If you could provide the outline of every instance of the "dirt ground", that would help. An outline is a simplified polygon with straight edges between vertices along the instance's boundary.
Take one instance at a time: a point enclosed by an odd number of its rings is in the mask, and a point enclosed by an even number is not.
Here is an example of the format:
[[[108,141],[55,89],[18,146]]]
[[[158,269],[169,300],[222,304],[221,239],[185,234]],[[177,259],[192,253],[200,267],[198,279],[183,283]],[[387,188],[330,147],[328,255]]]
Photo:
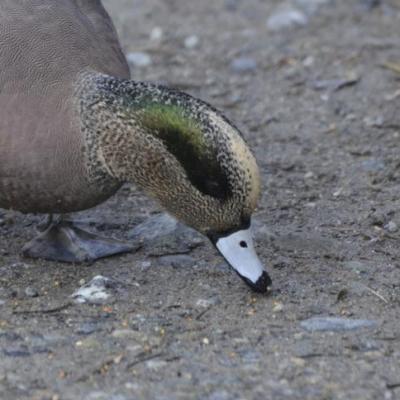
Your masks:
[[[188,1],[170,0],[107,0],[103,2],[113,17],[125,52],[137,64],[137,51],[146,53],[142,66],[132,66],[133,79],[159,81],[178,87],[217,106],[240,126],[259,163],[263,177],[263,196],[254,218],[257,250],[273,280],[273,292],[267,296],[254,294],[222,260],[207,240],[183,235],[174,244],[144,239],[138,251],[85,265],[71,265],[26,259],[19,254],[24,243],[35,235],[35,226],[41,217],[0,210],[0,399],[51,400],[205,399],[214,400],[247,399],[400,399],[400,164],[398,147],[400,132],[400,40],[400,3],[396,0],[294,0],[285,4],[299,11],[292,26],[280,26],[272,17],[282,10],[282,2],[263,0]],[[128,238],[130,230],[161,210],[134,188],[126,186],[109,201],[95,209],[74,216],[90,229],[121,238]],[[94,304],[75,302],[70,295],[98,275],[108,278],[104,292],[111,296]],[[335,327],[308,329],[307,320],[314,318],[345,318]],[[365,328],[345,330],[349,319],[368,320]]]

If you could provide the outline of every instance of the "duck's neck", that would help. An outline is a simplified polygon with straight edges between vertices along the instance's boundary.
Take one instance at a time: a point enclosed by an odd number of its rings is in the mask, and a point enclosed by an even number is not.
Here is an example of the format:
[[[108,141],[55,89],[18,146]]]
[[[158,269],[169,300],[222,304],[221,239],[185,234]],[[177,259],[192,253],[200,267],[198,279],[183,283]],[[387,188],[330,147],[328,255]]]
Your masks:
[[[81,78],[77,95],[79,102],[80,113],[90,179],[101,182],[106,178],[135,183],[158,200],[172,213],[186,219],[182,212],[182,204],[196,204],[197,208],[208,208],[215,211],[219,209],[229,189],[225,176],[218,170],[219,165],[207,162],[207,168],[215,168],[208,174],[190,158],[190,154],[195,154],[206,145],[203,133],[197,131],[198,127],[191,118],[185,116],[179,111],[182,105],[195,100],[190,97],[149,83],[121,80],[98,74],[85,74]],[[191,168],[196,167],[198,175],[218,176],[219,181],[210,183],[222,187],[215,197],[205,196],[192,183],[203,177],[193,175],[193,181],[187,180],[188,174],[185,163]],[[167,143],[170,138],[160,138],[160,135],[167,135],[171,133],[181,141]],[[188,159],[178,159],[170,154],[174,152],[189,155]],[[187,209],[188,218],[192,218],[198,210]],[[202,112],[201,103],[197,112]],[[203,190],[214,190],[211,186]]]

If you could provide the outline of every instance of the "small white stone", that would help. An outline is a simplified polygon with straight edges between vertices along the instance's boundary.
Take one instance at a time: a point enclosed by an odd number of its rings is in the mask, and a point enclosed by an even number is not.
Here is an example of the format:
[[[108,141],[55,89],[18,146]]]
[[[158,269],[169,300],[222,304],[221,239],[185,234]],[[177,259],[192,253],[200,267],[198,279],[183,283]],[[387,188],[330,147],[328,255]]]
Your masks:
[[[239,57],[234,59],[233,59],[230,65],[231,69],[235,72],[242,73],[242,72],[246,72],[256,70],[257,66],[257,64],[256,60],[250,57]]]
[[[153,41],[160,41],[162,39],[163,35],[163,31],[161,27],[154,27],[151,32],[150,35],[150,40]]]
[[[144,52],[130,52],[132,53],[128,53],[127,57],[128,63],[136,67],[146,67],[152,64],[152,60],[149,54],[148,54]]]
[[[111,295],[107,291],[106,285],[111,281],[109,278],[99,275],[94,277],[91,281],[81,287],[71,295],[75,302],[80,304],[85,303],[92,303],[94,304],[101,303],[108,299]]]
[[[130,339],[136,339],[138,336],[137,332],[127,329],[117,329],[119,330],[114,330],[111,335],[111,336],[115,338]]]
[[[283,304],[281,303],[275,303],[275,304],[272,310],[275,313],[284,311],[283,310]]]
[[[151,261],[144,261],[141,263],[141,267],[145,269],[151,267]]]
[[[334,197],[338,197],[342,194],[343,190],[343,188],[340,188],[334,192],[333,195]]]
[[[384,227],[386,230],[392,233],[396,232],[398,229],[398,225],[393,221],[389,221]]]
[[[313,56],[310,56],[306,57],[303,61],[303,65],[306,67],[311,67],[315,62],[315,58]]]
[[[306,15],[301,11],[291,7],[287,6],[279,9],[273,14],[268,18],[266,24],[268,29],[272,31],[277,31],[290,28],[297,26],[303,26],[308,23],[308,19]]]
[[[168,362],[163,360],[150,360],[146,362],[146,367],[153,370],[157,370],[163,368],[165,368],[168,364]]]
[[[199,307],[203,308],[207,308],[214,304],[215,303],[211,300],[207,299],[198,299],[196,302],[196,306]]]
[[[198,46],[200,42],[199,37],[195,35],[192,35],[185,38],[184,43],[185,48],[189,49],[193,49],[197,47]]]
[[[304,176],[305,179],[309,179],[314,177],[314,173],[312,171],[308,171]]]

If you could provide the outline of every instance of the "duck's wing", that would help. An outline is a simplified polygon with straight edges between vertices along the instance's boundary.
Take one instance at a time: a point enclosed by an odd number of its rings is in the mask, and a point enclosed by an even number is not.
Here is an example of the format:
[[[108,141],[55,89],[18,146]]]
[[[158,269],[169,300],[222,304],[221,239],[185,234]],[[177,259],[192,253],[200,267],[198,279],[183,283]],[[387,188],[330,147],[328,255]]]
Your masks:
[[[129,78],[129,68],[127,64],[126,59],[121,49],[116,30],[114,25],[109,15],[103,6],[101,0],[75,0],[77,8],[79,9],[81,13],[91,24],[94,31],[104,47],[108,50],[108,54],[114,56],[111,60],[107,61],[111,64],[113,64],[117,61],[123,69],[121,77]]]
[[[74,94],[78,74],[82,71],[88,69],[123,78],[129,78],[129,68],[120,48],[113,24],[100,2],[92,0],[0,0],[0,206],[26,210],[38,210],[53,206],[58,199],[69,199],[70,208],[83,208],[82,199],[97,200],[97,194],[87,187],[85,166],[82,152],[83,140],[81,135]]]
[[[19,88],[36,83],[41,87],[46,87],[50,84],[69,83],[78,72],[86,68],[91,68],[99,72],[125,78],[130,77],[128,65],[119,44],[118,38],[110,18],[99,0],[0,0],[0,87],[3,82],[7,86],[15,84]]]

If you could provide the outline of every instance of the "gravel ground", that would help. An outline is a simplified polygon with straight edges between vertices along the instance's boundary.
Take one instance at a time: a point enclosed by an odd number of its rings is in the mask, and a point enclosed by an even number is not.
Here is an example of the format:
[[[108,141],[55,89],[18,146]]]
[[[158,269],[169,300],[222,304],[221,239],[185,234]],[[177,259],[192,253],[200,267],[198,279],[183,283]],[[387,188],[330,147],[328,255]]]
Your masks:
[[[41,217],[0,210],[0,398],[50,400],[208,399],[213,400],[248,399],[400,399],[400,264],[399,260],[400,218],[399,204],[400,68],[400,3],[396,0],[301,0],[283,1],[239,0],[189,1],[167,0],[103,0],[115,22],[135,79],[163,82],[185,90],[219,107],[242,129],[260,164],[264,185],[263,197],[255,217],[257,249],[275,282],[270,296],[252,294],[204,238],[160,214],[161,210],[132,187],[127,186],[102,206],[74,216],[82,225],[111,236],[136,240],[139,249],[134,253],[102,260],[90,265],[71,265],[25,259],[19,254],[23,244],[33,236]]]

